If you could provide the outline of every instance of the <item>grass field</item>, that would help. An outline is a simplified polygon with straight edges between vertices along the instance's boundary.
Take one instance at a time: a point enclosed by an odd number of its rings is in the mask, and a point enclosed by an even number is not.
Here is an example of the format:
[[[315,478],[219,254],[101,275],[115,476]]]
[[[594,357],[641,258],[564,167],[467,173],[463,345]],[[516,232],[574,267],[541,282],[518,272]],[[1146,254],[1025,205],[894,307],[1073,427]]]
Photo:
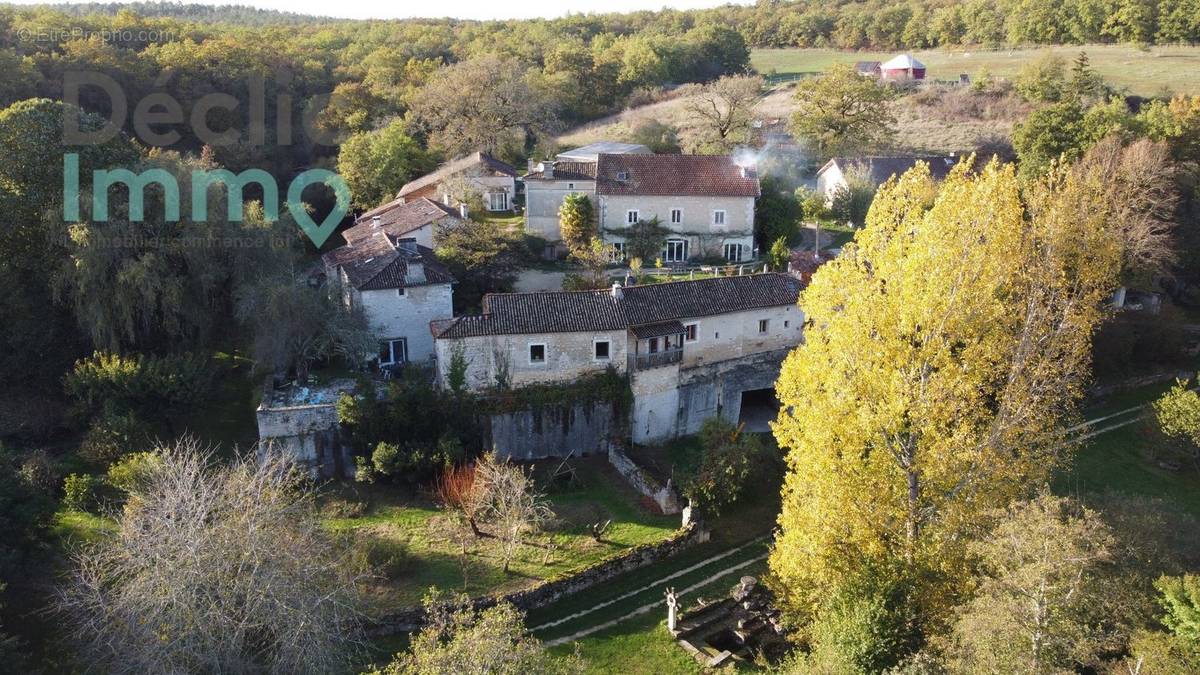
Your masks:
[[[1083,46],[1061,46],[1048,49],[1070,60],[1081,51],[1086,51],[1093,67],[1116,89],[1143,96],[1159,95],[1165,89],[1180,94],[1200,94],[1200,47],[1159,47],[1143,50],[1128,46],[1108,45]],[[1045,52],[1046,48],[992,50],[927,50],[912,52],[913,56],[927,65],[929,79],[954,80],[963,72],[973,76],[983,67],[995,76],[1012,78],[1024,64]],[[863,60],[888,60],[894,53],[845,51],[830,49],[759,49],[753,51],[751,59],[754,68],[765,75],[788,76],[818,73],[839,62],[850,63]]]
[[[476,595],[513,591],[581,569],[637,545],[659,541],[671,535],[679,527],[679,516],[663,516],[641,508],[639,499],[601,459],[593,458],[575,462],[581,484],[548,495],[556,517],[548,537],[539,538],[536,546],[523,546],[512,562],[510,573],[503,572],[498,541],[491,537],[475,539],[466,527],[427,497],[394,486],[346,484],[336,487],[337,498],[350,502],[361,501],[370,504],[362,517],[332,518],[327,521],[332,530],[400,544],[408,556],[394,577],[371,587],[372,614],[418,604],[431,586]],[[599,543],[590,536],[590,524],[611,519],[612,523]],[[467,546],[467,556],[460,554],[463,540]],[[541,475],[553,467],[539,465]]]

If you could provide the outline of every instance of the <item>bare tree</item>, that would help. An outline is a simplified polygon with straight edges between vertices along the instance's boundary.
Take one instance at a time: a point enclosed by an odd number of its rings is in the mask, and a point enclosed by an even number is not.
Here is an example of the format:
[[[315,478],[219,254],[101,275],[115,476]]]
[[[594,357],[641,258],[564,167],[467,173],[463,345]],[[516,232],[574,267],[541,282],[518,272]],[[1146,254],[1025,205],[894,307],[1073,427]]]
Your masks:
[[[500,544],[504,572],[508,571],[512,560],[523,541],[526,534],[538,531],[544,522],[554,516],[543,495],[536,491],[532,478],[527,472],[505,460],[497,460],[494,455],[488,454],[475,466],[476,480],[482,483],[487,494],[487,519]]]
[[[1176,168],[1171,159],[1168,144],[1142,139],[1125,146],[1119,137],[1114,135],[1099,141],[1072,169],[1094,186],[1097,193],[1103,195],[1108,218],[1122,249],[1122,274],[1127,282],[1132,278],[1167,274],[1177,258],[1174,243],[1175,211],[1178,199],[1176,188]]]
[[[753,118],[753,106],[762,94],[763,78],[746,75],[724,76],[706,85],[693,87],[683,105],[688,118],[684,128],[685,142],[688,151],[717,154],[729,152],[737,145],[749,142]]]
[[[134,487],[115,534],[79,554],[69,583],[60,591],[58,606],[81,644],[83,654],[102,671],[117,673],[167,672],[290,673],[325,673],[347,669],[360,646],[361,630],[355,577],[343,551],[334,545],[316,518],[307,481],[288,458],[266,451],[259,462],[251,453],[227,465],[215,465],[210,453],[191,439],[159,449],[161,461],[144,483]]]

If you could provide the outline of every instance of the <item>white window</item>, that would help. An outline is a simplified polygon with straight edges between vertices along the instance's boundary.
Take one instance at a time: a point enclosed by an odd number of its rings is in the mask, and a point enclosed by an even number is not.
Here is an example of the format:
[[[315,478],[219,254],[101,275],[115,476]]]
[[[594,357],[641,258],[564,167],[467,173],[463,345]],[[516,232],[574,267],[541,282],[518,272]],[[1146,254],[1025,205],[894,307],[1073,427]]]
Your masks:
[[[625,242],[612,242],[609,254],[609,258],[611,262],[622,262],[625,260],[626,252],[626,246]]]
[[[626,216],[626,223],[630,225],[635,224],[639,222],[639,210],[628,210]]]
[[[379,362],[381,366],[399,364],[407,362],[407,342],[406,338],[397,338],[380,342]]]
[[[598,362],[606,362],[610,360],[610,352],[611,344],[609,340],[596,340],[594,343],[594,360]]]
[[[688,258],[688,244],[687,240],[679,239],[668,239],[666,245],[662,252],[662,257],[665,262],[685,262]]]
[[[760,319],[758,322],[758,330],[759,334],[764,334],[768,332],[769,326],[769,319]]]
[[[713,210],[713,224],[719,226],[725,225],[726,221],[726,210]]]
[[[542,364],[546,362],[546,345],[543,343],[534,343],[529,345],[529,364]]]
[[[698,324],[693,323],[684,325],[685,331],[685,342],[695,342],[698,338]]]
[[[677,208],[670,210],[670,224],[682,224],[682,210]]]
[[[726,243],[724,246],[724,255],[725,259],[731,262],[740,262],[742,259],[743,245],[739,243]]]
[[[488,194],[488,207],[489,211],[507,211],[509,208],[508,192],[493,192]]]

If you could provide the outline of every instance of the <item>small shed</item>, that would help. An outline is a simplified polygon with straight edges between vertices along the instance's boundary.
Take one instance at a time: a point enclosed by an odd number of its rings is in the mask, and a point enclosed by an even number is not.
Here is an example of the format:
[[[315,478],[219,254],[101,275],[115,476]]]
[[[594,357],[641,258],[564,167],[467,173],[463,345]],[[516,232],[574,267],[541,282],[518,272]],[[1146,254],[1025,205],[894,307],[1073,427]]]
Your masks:
[[[881,62],[877,61],[858,61],[854,66],[857,73],[865,77],[879,78],[881,74]]]
[[[885,79],[900,80],[924,80],[926,75],[926,66],[908,54],[903,54],[895,57],[881,65],[882,75]]]

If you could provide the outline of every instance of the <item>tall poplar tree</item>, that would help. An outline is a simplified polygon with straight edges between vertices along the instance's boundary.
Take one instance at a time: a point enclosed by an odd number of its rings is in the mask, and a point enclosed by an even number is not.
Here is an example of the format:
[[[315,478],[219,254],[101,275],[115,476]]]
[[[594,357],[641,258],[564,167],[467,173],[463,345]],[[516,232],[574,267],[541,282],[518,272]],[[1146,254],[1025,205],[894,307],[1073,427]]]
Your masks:
[[[1116,284],[1121,252],[1095,185],[1087,175],[1059,171],[1022,197],[1012,167],[993,163],[974,175],[963,164],[938,187],[923,164],[884,186],[875,198],[864,228],[838,258],[819,270],[799,301],[808,319],[805,340],[785,361],[776,389],[783,406],[773,432],[789,458],[778,541],[769,562],[799,622],[820,618],[824,598],[864,580],[878,588],[901,588],[914,634],[944,625],[948,612],[970,586],[970,556],[967,543],[987,510],[1002,507],[1044,482],[1063,458],[1061,423],[1072,414],[1089,367],[1090,335],[1103,315],[1103,301]]]

